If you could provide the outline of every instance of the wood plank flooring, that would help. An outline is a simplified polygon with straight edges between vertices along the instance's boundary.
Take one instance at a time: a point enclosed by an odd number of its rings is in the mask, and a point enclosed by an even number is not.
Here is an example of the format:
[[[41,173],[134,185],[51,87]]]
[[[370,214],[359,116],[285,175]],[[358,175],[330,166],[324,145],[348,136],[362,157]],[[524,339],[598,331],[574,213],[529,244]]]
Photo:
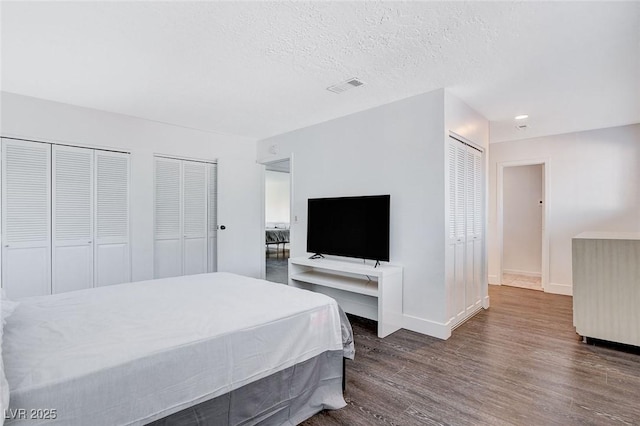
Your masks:
[[[572,298],[567,296],[552,295],[537,291],[503,286],[490,286],[491,308],[478,314],[455,331],[450,339],[444,341],[403,330],[382,339],[377,338],[375,322],[351,316],[357,353],[355,361],[347,361],[347,388],[345,392],[346,407],[340,410],[324,411],[307,420],[304,425],[495,425],[640,425],[640,354],[634,348],[625,350],[582,343],[572,324]]]
[[[542,291],[541,277],[536,277],[524,275],[516,274],[503,273],[501,284],[505,285],[522,288]]]

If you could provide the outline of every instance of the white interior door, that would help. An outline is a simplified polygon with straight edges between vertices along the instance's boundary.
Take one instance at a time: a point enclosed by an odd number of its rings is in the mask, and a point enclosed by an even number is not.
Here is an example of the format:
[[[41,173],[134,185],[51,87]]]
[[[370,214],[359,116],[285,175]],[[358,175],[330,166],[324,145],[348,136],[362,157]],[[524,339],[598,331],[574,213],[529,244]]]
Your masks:
[[[2,139],[2,284],[10,298],[44,295],[51,294],[51,148],[49,144]]]
[[[94,254],[95,264],[95,286],[101,286],[123,283],[131,281],[129,213],[130,169],[130,154],[101,151],[95,151],[95,162],[96,166],[95,177],[95,233],[96,233]]]
[[[53,239],[52,260],[52,293],[59,293],[93,287],[93,236],[93,182],[94,152],[90,149],[52,145],[52,224]]]
[[[183,210],[182,217],[184,218],[183,231],[183,274],[188,275],[208,272],[207,247],[207,164],[201,162],[183,161]]]
[[[218,271],[230,272],[250,276],[259,277],[261,273],[261,261],[264,257],[264,240],[262,215],[257,213],[263,209],[261,189],[254,183],[260,181],[263,171],[263,166],[257,163],[251,164],[237,160],[228,159],[223,161],[219,161],[217,166],[218,180],[218,249],[217,253],[218,263]],[[225,182],[233,182],[233,185],[226,185]],[[246,247],[255,247],[248,251]]]
[[[183,275],[182,262],[183,258],[182,237],[182,160],[159,157],[155,157],[155,209],[154,219],[155,223],[154,260],[154,278],[160,278],[178,276]]]

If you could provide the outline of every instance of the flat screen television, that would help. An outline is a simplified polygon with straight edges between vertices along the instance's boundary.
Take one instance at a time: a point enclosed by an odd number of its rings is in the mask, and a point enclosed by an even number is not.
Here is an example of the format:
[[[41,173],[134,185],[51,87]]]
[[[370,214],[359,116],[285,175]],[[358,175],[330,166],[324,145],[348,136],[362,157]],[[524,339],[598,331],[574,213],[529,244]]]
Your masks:
[[[342,197],[336,198],[317,198],[308,200],[307,237],[307,252],[321,255],[332,255],[382,261],[389,261],[390,198],[390,194],[373,196]]]

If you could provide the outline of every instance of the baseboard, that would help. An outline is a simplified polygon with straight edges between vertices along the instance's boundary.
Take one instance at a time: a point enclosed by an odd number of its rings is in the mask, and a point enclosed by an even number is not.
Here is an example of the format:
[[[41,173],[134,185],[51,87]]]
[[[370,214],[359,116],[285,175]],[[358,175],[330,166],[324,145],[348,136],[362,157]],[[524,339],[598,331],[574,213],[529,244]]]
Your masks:
[[[504,268],[503,273],[513,274],[527,276],[536,277],[540,277],[543,275],[539,272],[534,272],[526,271],[511,269],[505,269]]]
[[[572,285],[566,284],[548,283],[545,287],[545,292],[556,294],[572,296]]]
[[[495,285],[501,285],[500,281],[498,280],[498,276],[496,275],[488,275],[488,284]]]
[[[482,300],[482,308],[487,309],[490,307],[490,298],[487,294]]]
[[[443,323],[427,320],[409,315],[403,314],[403,328],[409,330],[441,339],[446,340],[451,336],[451,322]]]

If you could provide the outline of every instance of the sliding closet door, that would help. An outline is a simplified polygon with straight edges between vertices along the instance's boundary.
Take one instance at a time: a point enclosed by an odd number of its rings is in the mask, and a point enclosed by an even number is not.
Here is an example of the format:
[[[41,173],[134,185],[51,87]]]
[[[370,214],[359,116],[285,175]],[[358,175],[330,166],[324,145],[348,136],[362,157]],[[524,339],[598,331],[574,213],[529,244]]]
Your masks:
[[[52,217],[53,240],[52,257],[52,293],[58,293],[89,288],[93,287],[93,200],[94,150],[88,149],[53,145],[52,150]]]
[[[217,164],[210,164],[207,166],[208,176],[208,267],[207,272],[217,272],[217,187]]]
[[[47,144],[3,139],[2,147],[2,285],[9,297],[15,298],[51,294],[51,187],[50,183],[51,161],[51,146]]]
[[[188,275],[208,272],[207,248],[207,163],[183,161],[183,216],[184,220],[183,229],[184,234],[183,243],[183,274]]]
[[[95,286],[102,286],[130,282],[130,245],[129,212],[130,159],[128,154],[102,151],[95,151],[96,172],[95,177],[95,230],[96,234],[94,250],[95,270]]]
[[[182,266],[183,254],[181,229],[182,217],[182,160],[155,157],[155,192],[154,259],[154,278],[160,278],[178,276],[183,274]]]

